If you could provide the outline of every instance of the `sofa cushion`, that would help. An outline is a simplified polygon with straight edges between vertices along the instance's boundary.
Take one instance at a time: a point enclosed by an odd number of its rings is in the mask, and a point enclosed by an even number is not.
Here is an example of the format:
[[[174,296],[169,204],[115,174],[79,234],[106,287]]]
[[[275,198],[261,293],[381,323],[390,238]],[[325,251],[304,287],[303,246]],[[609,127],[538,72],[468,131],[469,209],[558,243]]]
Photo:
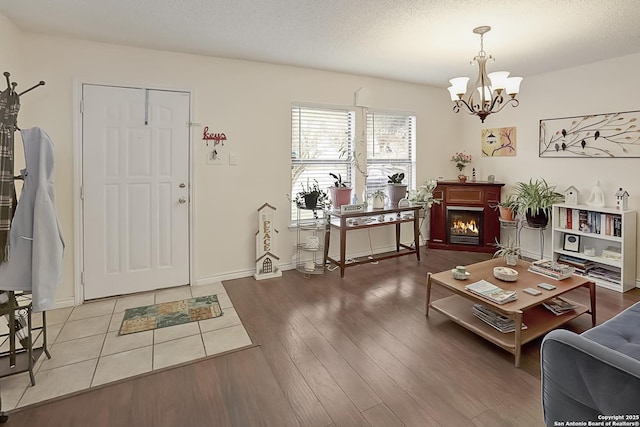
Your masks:
[[[602,324],[583,333],[582,336],[635,359],[640,361],[640,303],[637,303]]]

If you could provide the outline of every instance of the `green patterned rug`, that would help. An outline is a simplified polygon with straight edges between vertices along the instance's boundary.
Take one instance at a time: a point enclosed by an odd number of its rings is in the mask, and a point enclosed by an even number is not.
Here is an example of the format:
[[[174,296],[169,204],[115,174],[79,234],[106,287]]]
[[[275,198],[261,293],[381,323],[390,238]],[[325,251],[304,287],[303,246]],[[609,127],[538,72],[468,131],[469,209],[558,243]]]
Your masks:
[[[120,331],[120,335],[128,334],[161,328],[202,320],[218,317],[224,315],[219,304],[217,295],[210,295],[183,300],[169,302],[134,308],[126,309]]]

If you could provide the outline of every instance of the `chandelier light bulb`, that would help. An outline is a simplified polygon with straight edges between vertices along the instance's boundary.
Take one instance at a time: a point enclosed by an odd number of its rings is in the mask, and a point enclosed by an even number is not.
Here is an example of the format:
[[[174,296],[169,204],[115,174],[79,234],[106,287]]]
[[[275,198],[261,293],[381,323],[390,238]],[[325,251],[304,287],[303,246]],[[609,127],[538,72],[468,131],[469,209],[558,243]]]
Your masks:
[[[519,93],[519,90],[520,84],[523,79],[522,77],[512,77],[507,79],[505,88],[507,93],[508,94],[513,97]]]
[[[482,88],[480,87],[476,88],[479,94],[479,99],[486,103],[491,101],[492,93],[492,89],[488,86],[484,86],[484,97],[483,99]]]
[[[507,71],[500,71],[496,72],[488,73],[488,76],[491,81],[491,86],[493,90],[502,90],[506,88],[508,77],[510,73]]]
[[[450,80],[451,86],[457,95],[464,95],[467,91],[467,86],[469,79],[468,77],[458,77]]]

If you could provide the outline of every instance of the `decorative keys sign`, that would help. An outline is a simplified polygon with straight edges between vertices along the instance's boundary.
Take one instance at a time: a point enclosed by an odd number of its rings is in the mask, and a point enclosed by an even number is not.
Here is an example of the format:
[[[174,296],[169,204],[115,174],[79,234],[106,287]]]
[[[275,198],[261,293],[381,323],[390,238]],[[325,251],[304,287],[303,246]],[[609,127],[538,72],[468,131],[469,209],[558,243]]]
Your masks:
[[[224,141],[228,140],[227,139],[226,135],[223,133],[209,133],[209,127],[205,126],[203,133],[203,140],[208,142],[207,143],[207,147],[209,145],[209,141],[214,141],[214,146],[215,146],[221,143],[223,147],[224,145]]]
[[[222,145],[220,146],[224,147],[224,143],[227,139],[225,133],[217,133],[209,132],[209,127],[205,125],[203,132],[203,139],[206,143],[207,147],[209,147],[209,141],[213,141],[213,145],[207,150],[207,163],[210,164],[219,165],[223,164],[222,162],[222,158],[219,151],[220,147],[217,146]]]

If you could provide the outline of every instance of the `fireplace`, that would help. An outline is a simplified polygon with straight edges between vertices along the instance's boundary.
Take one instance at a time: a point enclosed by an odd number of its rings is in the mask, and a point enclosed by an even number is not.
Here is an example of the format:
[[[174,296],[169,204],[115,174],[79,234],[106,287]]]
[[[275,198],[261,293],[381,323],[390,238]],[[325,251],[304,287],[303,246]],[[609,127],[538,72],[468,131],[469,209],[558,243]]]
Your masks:
[[[469,207],[449,206],[447,209],[447,241],[451,244],[473,245],[477,246],[481,244],[482,240],[481,234],[482,230],[483,208],[477,207]]]
[[[495,242],[500,240],[500,225],[496,206],[499,203],[502,183],[445,181],[438,181],[438,185],[434,191],[434,198],[441,202],[432,205],[430,215],[430,239],[428,244],[429,248],[493,253],[496,249]]]

